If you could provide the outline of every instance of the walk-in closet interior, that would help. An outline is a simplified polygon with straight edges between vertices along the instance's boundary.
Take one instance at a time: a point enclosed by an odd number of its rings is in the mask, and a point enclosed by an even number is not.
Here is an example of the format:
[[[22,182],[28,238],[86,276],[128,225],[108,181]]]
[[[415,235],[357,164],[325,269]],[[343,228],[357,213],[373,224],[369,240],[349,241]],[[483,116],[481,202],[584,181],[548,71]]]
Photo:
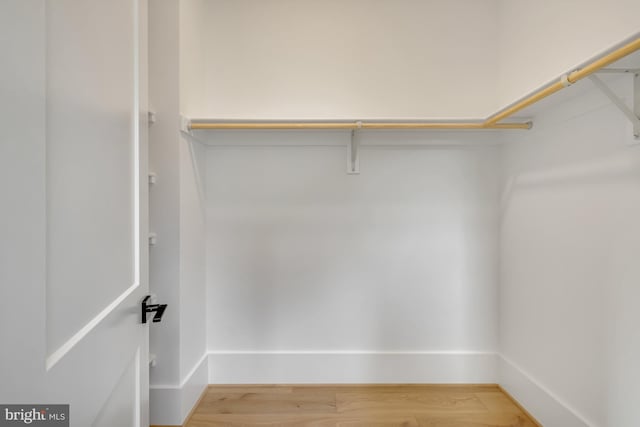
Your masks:
[[[636,2],[537,2],[482,0],[430,1],[285,1],[163,0],[150,3],[150,103],[157,119],[150,129],[150,166],[158,181],[150,188],[151,228],[159,237],[151,251],[151,287],[160,299],[174,301],[180,312],[152,331],[151,344],[157,363],[151,370],[152,415],[161,423],[182,423],[205,384],[373,383],[498,383],[544,426],[632,427],[640,423],[640,341],[639,278],[640,228],[634,225],[640,206],[640,61]]]
[[[640,3],[625,1],[338,1],[162,0],[150,4],[150,103],[158,121],[150,127],[150,165],[158,180],[150,190],[152,229],[159,237],[151,252],[151,287],[160,298],[178,304],[180,313],[152,332],[151,343],[157,364],[151,371],[152,414],[162,423],[182,422],[205,384],[381,383],[498,383],[544,426],[632,427],[640,424],[640,341],[639,278],[640,228],[635,225],[640,208],[640,64],[638,22]],[[182,392],[183,406],[174,397]]]
[[[435,385],[494,387],[518,405],[534,424],[498,423],[446,416],[407,425],[396,418],[319,425],[622,427],[640,427],[640,133],[640,1],[634,0],[212,0],[8,1],[0,17],[1,81],[3,141],[0,180],[9,189],[3,199],[2,241],[10,243],[0,255],[1,306],[0,403],[71,403],[72,426],[133,426],[304,425],[268,417],[253,424],[208,423],[196,408],[214,404],[201,397],[221,385],[253,387]]]

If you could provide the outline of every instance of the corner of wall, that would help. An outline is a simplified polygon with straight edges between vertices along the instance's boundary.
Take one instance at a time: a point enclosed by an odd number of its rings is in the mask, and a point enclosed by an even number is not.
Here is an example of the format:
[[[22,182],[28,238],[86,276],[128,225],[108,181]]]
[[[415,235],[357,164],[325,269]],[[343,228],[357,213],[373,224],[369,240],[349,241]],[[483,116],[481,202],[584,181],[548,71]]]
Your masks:
[[[503,355],[498,356],[498,377],[500,386],[502,387],[543,425],[551,427],[597,427],[583,418],[577,411],[572,408],[513,362]]]
[[[197,403],[200,397],[208,384],[209,372],[209,361],[208,354],[205,353],[189,373],[179,385],[169,386],[150,386],[150,421],[152,425],[182,425],[185,421]]]
[[[151,267],[153,292],[170,305],[170,311],[162,325],[151,332],[151,348],[158,357],[158,367],[152,372],[150,390],[150,416],[152,424],[180,425],[184,420],[208,383],[208,367],[205,353],[206,347],[204,294],[205,290],[201,208],[201,189],[195,169],[191,144],[179,131],[181,104],[195,102],[194,80],[201,70],[198,55],[189,46],[196,34],[189,21],[201,19],[197,9],[205,4],[196,0],[163,0],[150,3],[149,50],[149,65],[151,72],[149,97],[157,115],[157,120],[150,129],[150,156],[159,180],[152,191],[151,203],[153,231],[158,234],[158,244],[153,248],[154,256]]]

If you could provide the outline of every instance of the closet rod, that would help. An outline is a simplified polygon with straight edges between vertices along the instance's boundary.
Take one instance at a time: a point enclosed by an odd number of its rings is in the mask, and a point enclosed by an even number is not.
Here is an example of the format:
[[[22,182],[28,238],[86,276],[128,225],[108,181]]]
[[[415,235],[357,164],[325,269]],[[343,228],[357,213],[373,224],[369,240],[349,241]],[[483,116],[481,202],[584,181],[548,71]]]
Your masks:
[[[483,124],[488,127],[495,126],[500,121],[545,98],[586,77],[634,52],[640,50],[640,38],[637,34],[633,40],[601,56],[580,68],[565,74],[557,81],[550,84],[538,90],[510,106],[489,117]]]
[[[297,122],[292,121],[256,122],[235,122],[207,121],[201,119],[190,122],[188,126],[189,130],[208,130],[271,129],[277,130],[308,129],[345,129],[349,130],[368,129],[434,129],[451,130],[455,129],[466,130],[501,129],[531,129],[531,123],[507,123],[493,124],[488,126],[481,122],[367,122],[363,121],[349,122],[307,122],[303,121]]]

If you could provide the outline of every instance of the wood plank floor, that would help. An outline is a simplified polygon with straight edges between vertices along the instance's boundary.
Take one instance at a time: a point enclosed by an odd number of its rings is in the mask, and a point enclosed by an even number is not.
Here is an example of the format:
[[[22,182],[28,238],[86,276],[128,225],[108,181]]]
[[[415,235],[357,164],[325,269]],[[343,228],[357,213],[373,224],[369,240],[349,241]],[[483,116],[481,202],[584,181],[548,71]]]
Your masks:
[[[535,427],[539,426],[512,402],[496,385],[337,385],[333,386],[319,385],[265,385],[259,386],[209,386],[185,427],[230,427],[271,426],[287,427],[298,426],[327,427],[380,427],[395,426],[418,427]]]

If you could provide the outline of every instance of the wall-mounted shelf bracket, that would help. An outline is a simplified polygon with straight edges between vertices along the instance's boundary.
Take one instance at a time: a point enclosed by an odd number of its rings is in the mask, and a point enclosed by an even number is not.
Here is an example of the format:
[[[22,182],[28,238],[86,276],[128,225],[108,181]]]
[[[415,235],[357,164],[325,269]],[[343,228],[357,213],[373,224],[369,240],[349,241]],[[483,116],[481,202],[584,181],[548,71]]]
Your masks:
[[[630,107],[619,97],[598,77],[594,74],[589,77],[596,87],[612,101],[616,106],[631,122],[633,126],[633,134],[636,139],[640,139],[640,69],[603,69],[598,72],[617,73],[633,73],[633,95],[632,100],[634,106]]]
[[[351,131],[350,141],[347,147],[347,174],[360,174],[359,149],[359,142],[358,133],[355,129]],[[357,122],[360,128],[361,126],[361,122]]]

